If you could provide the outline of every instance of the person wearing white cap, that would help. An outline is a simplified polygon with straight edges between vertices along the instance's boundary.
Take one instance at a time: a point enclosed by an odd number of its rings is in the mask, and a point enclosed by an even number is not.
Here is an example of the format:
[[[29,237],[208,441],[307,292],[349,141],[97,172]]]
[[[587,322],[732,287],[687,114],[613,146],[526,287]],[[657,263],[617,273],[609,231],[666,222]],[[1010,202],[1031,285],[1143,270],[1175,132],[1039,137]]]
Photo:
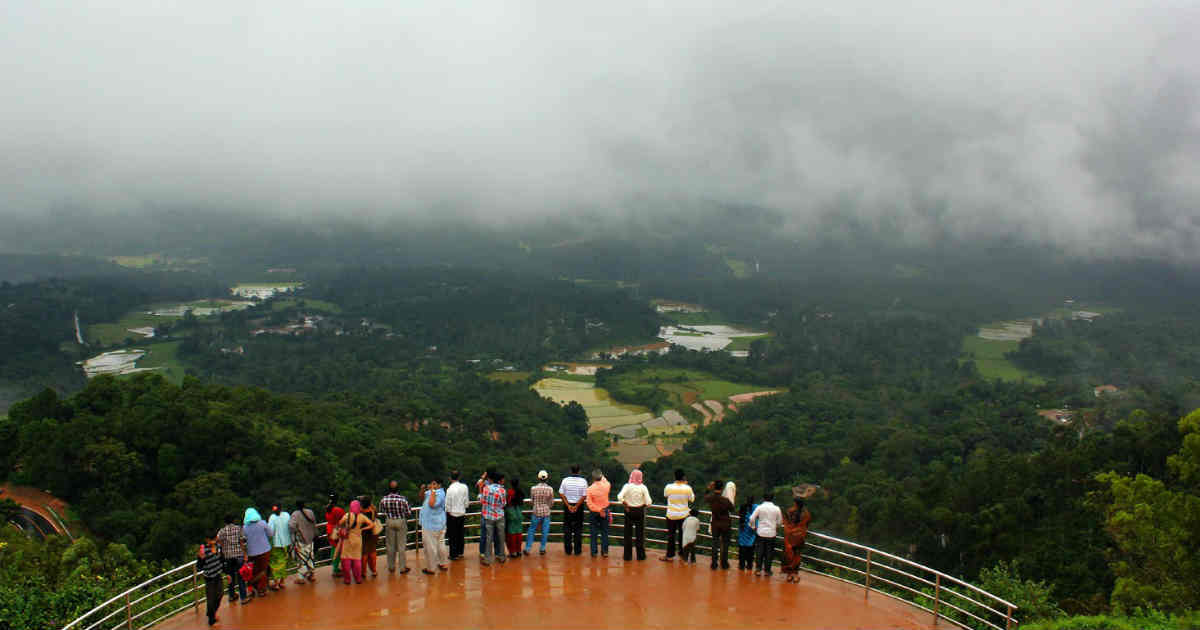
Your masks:
[[[539,554],[545,555],[548,536],[550,528],[550,518],[551,510],[554,500],[554,491],[547,483],[549,476],[547,470],[540,470],[537,475],[538,483],[531,488],[530,495],[533,511],[529,528],[527,533],[524,554],[528,556],[533,544],[535,534],[540,527],[541,533]]]

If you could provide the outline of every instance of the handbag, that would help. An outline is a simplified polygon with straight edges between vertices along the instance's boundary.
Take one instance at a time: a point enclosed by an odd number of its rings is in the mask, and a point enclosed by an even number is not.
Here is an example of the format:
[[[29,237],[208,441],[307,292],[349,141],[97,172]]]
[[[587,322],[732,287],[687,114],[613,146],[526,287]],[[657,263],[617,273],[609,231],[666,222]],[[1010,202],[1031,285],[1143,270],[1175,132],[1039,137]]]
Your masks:
[[[246,561],[238,570],[238,574],[244,581],[249,582],[253,576],[253,563]]]

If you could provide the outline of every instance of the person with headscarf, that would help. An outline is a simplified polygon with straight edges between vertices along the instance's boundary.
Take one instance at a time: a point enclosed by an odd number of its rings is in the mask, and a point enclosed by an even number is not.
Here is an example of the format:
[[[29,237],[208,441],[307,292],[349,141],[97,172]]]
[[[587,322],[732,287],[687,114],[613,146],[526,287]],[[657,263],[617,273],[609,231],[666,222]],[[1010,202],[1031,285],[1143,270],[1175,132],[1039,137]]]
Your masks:
[[[243,521],[243,532],[246,542],[246,554],[253,567],[249,584],[253,591],[251,596],[260,598],[267,596],[269,587],[270,554],[272,547],[273,530],[254,507],[246,508]]]
[[[336,541],[335,530],[345,514],[344,510],[336,504],[336,495],[332,493],[329,496],[329,501],[325,509],[326,536],[326,540],[330,547],[331,569],[332,577],[336,578],[341,575],[340,546]]]
[[[363,547],[363,531],[374,528],[374,521],[362,513],[362,506],[358,499],[350,502],[350,512],[345,514],[339,522],[334,534],[338,539],[341,552],[342,575],[344,584],[350,584],[350,578],[354,578],[355,583],[361,583],[363,578],[363,565],[362,561]]]
[[[740,508],[739,515],[738,552],[739,570],[749,570],[753,568],[754,554],[754,549],[756,541],[756,534],[755,529],[750,522],[750,516],[758,506],[753,495],[746,496],[746,500]]]
[[[788,582],[798,582],[803,549],[805,545],[808,531],[808,527],[812,517],[805,505],[805,498],[813,493],[801,485],[793,488],[793,505],[786,511],[783,521],[784,533],[784,556],[781,571],[786,574]]]
[[[735,488],[733,482],[724,483],[720,480],[714,480],[708,484],[705,500],[711,513],[710,528],[712,539],[712,548],[710,568],[715,571],[719,565],[721,569],[729,569],[728,552],[731,535],[731,513],[734,509],[734,504],[729,497],[734,496]]]
[[[316,522],[313,510],[306,508],[304,501],[297,501],[296,508],[291,514],[289,521],[289,527],[293,548],[293,554],[298,566],[297,584],[316,582],[315,567],[314,542],[316,538]]]
[[[519,558],[521,554],[523,528],[523,504],[525,497],[519,478],[515,477],[510,480],[510,487],[507,491],[507,501],[505,509],[506,543],[509,558]]]
[[[618,493],[617,500],[622,503],[624,510],[623,555],[624,560],[628,561],[632,560],[635,548],[638,561],[646,560],[645,545],[645,509],[653,503],[649,491],[643,482],[643,472],[639,469],[634,469],[630,474],[629,480]]]

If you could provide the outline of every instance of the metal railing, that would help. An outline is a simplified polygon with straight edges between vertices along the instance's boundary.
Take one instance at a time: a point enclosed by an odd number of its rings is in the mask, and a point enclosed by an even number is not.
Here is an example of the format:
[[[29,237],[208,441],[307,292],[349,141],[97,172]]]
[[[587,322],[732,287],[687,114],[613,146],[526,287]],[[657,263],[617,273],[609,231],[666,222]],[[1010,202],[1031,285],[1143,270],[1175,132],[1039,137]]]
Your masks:
[[[945,620],[965,628],[1012,630],[1018,625],[1016,605],[955,577],[901,557],[857,543],[810,531],[804,551],[803,571],[824,575],[862,588],[866,599],[873,593],[897,599],[932,614],[934,622]],[[62,630],[143,630],[189,609],[199,611],[204,602],[204,581],[193,561],[165,572],[120,593],[66,625]],[[652,505],[645,512],[645,538],[647,549],[660,549],[666,546],[666,528],[650,524],[666,524],[665,505]],[[420,507],[413,507],[404,549],[421,552],[421,536],[418,516]],[[330,565],[331,555],[323,522],[318,525],[316,566]],[[480,511],[466,513],[465,542],[477,543],[480,537]],[[562,508],[551,510],[551,530],[547,540],[562,543],[563,537]],[[610,539],[615,547],[624,524],[624,514],[620,504],[614,504]],[[713,551],[711,530],[703,527],[696,544],[697,554],[711,555]],[[741,552],[737,544],[737,515],[732,515],[733,525],[729,557],[736,560]],[[529,530],[531,512],[527,507],[523,512],[523,530]],[[385,552],[385,536],[380,534],[376,554]],[[709,511],[702,511],[703,521],[711,518]]]

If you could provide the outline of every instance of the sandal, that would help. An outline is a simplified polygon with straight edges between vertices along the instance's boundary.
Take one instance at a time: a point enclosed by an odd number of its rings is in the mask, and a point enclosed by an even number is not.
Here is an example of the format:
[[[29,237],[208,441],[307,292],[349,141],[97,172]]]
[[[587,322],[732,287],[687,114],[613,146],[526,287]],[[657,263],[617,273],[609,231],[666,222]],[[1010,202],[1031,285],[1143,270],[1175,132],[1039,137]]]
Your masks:
[[[422,569],[422,572],[427,575],[436,575],[436,573],[435,572],[428,569]]]

